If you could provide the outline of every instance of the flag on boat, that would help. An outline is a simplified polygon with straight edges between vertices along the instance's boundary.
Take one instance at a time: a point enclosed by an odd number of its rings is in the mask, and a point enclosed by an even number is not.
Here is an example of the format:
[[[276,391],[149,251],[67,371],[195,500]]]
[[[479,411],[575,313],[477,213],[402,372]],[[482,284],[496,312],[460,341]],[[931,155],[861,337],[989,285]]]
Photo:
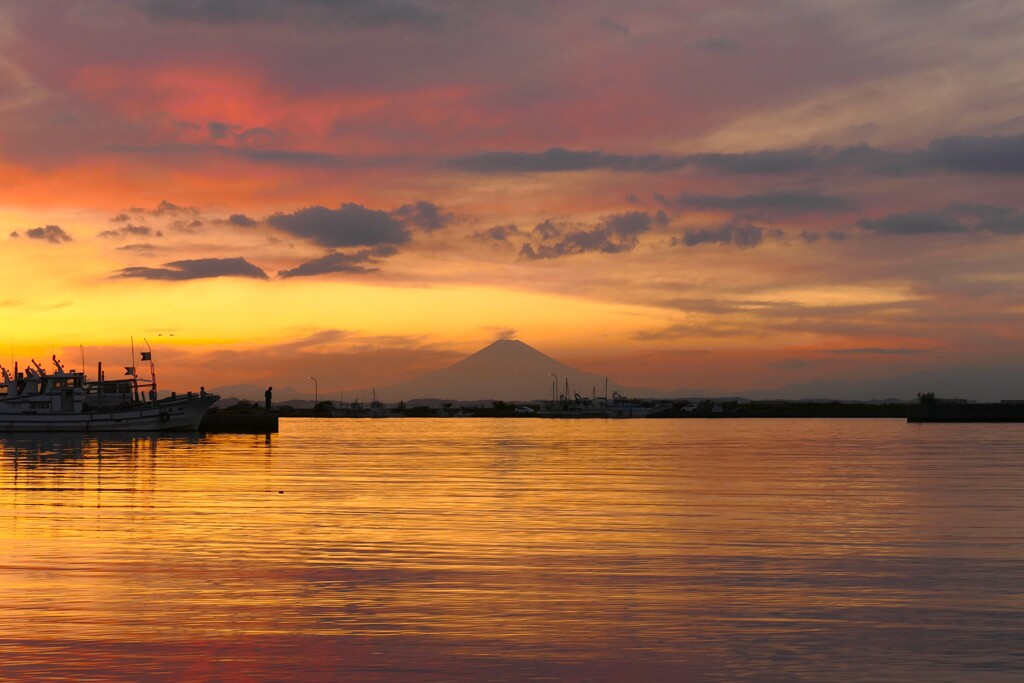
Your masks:
[[[126,371],[125,375],[128,376],[133,376],[136,374],[134,366],[124,366]]]
[[[141,360],[144,361],[150,361],[151,359],[151,352],[147,351],[145,352],[141,352]]]

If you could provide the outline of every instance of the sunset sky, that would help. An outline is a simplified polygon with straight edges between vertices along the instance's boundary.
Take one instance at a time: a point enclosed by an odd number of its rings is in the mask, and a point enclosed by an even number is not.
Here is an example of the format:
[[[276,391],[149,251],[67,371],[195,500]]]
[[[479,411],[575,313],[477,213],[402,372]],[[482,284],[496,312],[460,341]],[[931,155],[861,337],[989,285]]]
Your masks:
[[[874,378],[962,364],[1021,365],[1024,339],[1024,8],[1018,0],[492,0],[42,0],[0,4],[0,238],[5,241],[0,363],[61,355],[72,365],[129,364],[131,337],[150,341],[168,390],[243,383],[306,387],[314,374],[322,392],[388,385],[443,367],[499,338],[517,338],[562,361],[630,385],[740,390],[822,379]]]

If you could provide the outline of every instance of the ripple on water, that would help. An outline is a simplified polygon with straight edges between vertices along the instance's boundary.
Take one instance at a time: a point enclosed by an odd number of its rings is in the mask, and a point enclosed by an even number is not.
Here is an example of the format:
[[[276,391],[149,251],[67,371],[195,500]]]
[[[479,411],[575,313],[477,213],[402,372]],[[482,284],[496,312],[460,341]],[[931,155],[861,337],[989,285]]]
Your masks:
[[[846,680],[1019,681],[1024,671],[1020,623],[1024,623],[1024,466],[1020,457],[1024,431],[1019,425],[912,425],[890,420],[284,420],[277,435],[89,436],[7,435],[0,445],[0,680],[156,680],[415,680],[564,678],[598,680]]]

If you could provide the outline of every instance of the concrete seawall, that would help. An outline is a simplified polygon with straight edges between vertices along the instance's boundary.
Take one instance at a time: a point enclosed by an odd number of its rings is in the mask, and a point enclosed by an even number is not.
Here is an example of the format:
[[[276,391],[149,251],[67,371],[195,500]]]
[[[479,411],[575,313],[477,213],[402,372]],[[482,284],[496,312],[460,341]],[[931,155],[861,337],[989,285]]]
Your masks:
[[[1024,403],[1018,402],[994,403],[945,403],[938,402],[917,405],[908,418],[908,422],[926,423],[953,422],[990,422],[994,423],[1005,422],[1024,422]]]
[[[212,433],[275,433],[279,432],[278,414],[274,412],[266,413],[230,413],[210,410],[204,418],[199,427],[200,431]]]

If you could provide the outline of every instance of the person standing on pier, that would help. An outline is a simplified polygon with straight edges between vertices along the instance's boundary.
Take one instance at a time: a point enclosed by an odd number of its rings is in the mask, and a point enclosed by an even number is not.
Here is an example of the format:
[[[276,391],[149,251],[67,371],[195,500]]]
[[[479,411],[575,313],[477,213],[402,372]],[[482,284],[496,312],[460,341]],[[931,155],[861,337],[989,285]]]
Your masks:
[[[265,395],[265,410],[270,412],[272,401],[272,386],[266,390]]]

